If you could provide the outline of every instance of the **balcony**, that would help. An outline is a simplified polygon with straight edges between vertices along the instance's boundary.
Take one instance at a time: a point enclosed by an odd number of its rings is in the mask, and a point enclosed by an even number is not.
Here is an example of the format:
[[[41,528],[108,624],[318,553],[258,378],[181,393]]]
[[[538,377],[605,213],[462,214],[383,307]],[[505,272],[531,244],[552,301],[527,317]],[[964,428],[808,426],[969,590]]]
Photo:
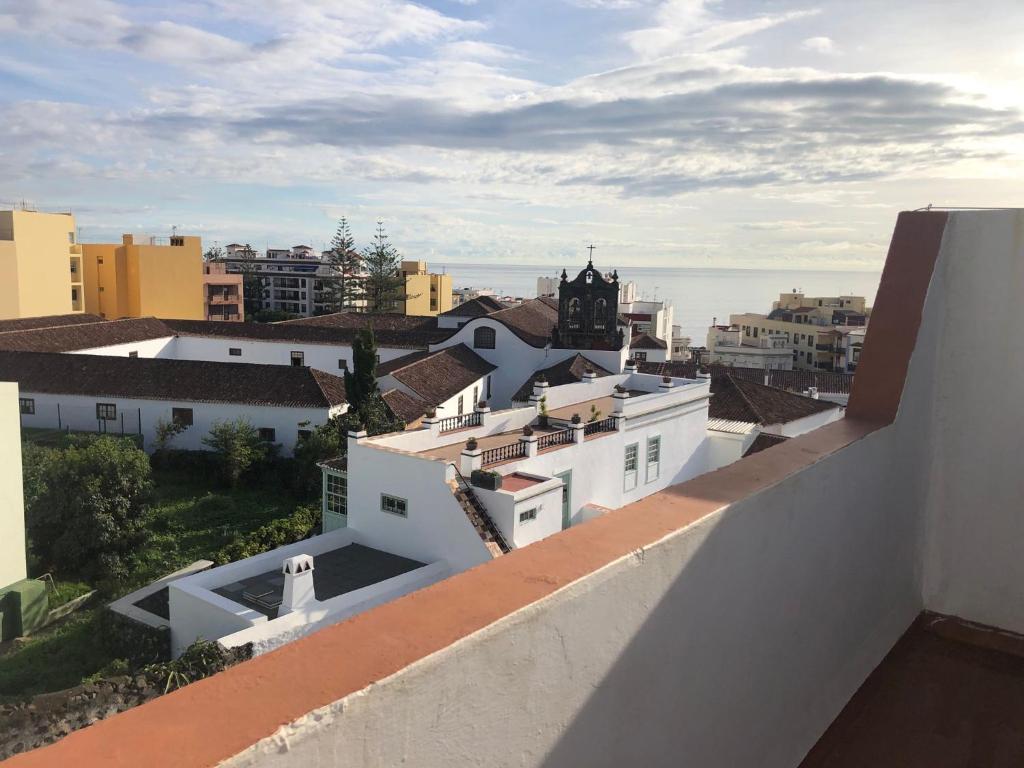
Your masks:
[[[215,291],[217,292],[211,292],[208,296],[208,303],[212,305],[233,304],[237,304],[240,299],[238,293],[233,291],[227,292]]]
[[[998,341],[973,333],[976,327],[1016,327],[1023,302],[990,300],[1018,283],[1024,211],[902,213],[893,239],[846,418],[592,520],[303,638],[291,645],[95,725],[11,764],[17,766],[73,764],[193,768],[220,764],[306,767],[381,765],[668,766],[797,768],[1014,766],[1024,764],[1021,655],[1024,603],[1017,416],[1024,369],[1008,363],[997,376],[962,376],[964,370],[1007,358]],[[946,349],[964,350],[964,365],[948,366]],[[1024,339],[1013,339],[1011,352],[1019,359]]]

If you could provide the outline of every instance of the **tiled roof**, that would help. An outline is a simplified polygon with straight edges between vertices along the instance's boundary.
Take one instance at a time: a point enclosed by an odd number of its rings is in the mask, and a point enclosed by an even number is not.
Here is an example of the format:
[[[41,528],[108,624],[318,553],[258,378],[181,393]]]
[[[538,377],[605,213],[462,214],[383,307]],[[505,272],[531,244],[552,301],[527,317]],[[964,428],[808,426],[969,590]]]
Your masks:
[[[376,341],[379,346],[397,348],[425,348],[428,344],[443,340],[451,334],[452,330],[418,330],[410,324],[409,328],[383,327],[365,321],[358,325],[302,324],[293,322],[271,323],[240,322],[236,323],[196,320],[168,320],[164,322],[178,334],[209,337],[248,339],[267,341],[291,341],[315,344],[333,344],[350,345],[362,329],[372,324]],[[350,313],[357,317],[382,317]]]
[[[412,363],[434,354],[427,350],[418,350],[381,363],[376,366],[376,374],[378,377],[390,375],[391,373]]]
[[[610,375],[610,372],[585,357],[581,353],[577,354],[547,368],[537,370],[524,382],[512,397],[513,401],[527,401],[532,394],[534,382],[540,374],[544,374],[550,386],[557,386],[581,381],[588,366],[600,377]]]
[[[635,321],[642,322],[650,321],[652,317],[650,313],[620,313],[627,319]]]
[[[18,381],[21,392],[197,402],[241,403],[250,405],[324,408],[346,402],[343,378],[307,367],[95,355],[25,352],[0,352],[0,380]]]
[[[431,406],[426,402],[397,389],[392,389],[383,393],[382,397],[388,408],[395,417],[409,424],[423,417]]]
[[[763,425],[788,423],[807,416],[838,408],[836,404],[804,396],[726,374],[722,376],[712,376],[711,385],[712,396],[709,405],[709,418],[749,422]]]
[[[340,312],[305,318],[301,318],[273,323],[276,326],[307,326],[335,328],[361,329],[372,325],[375,331],[437,331],[436,319],[432,317],[406,315],[399,313],[377,313]]]
[[[709,419],[706,426],[706,430],[735,434],[748,434],[757,428],[756,424],[750,422],[738,421],[717,418],[715,419]]]
[[[632,337],[629,344],[630,349],[658,349],[663,350],[667,348],[666,342],[645,332]]]
[[[854,375],[838,372],[799,370],[767,370],[760,368],[735,367],[716,364],[707,367],[714,376],[729,374],[735,377],[767,384],[787,391],[802,392],[811,387],[816,387],[820,393],[839,394],[849,394]],[[640,372],[686,378],[695,378],[697,371],[697,364],[687,361],[670,361],[668,362],[640,362],[639,367]]]
[[[174,336],[174,332],[164,321],[154,318],[133,318],[127,319],[77,324],[0,333],[0,350],[46,352],[67,352]],[[223,323],[211,322],[211,325],[226,325]]]
[[[319,465],[322,466],[341,471],[347,471],[347,456],[342,456],[330,459],[319,462]]]
[[[761,432],[754,440],[743,456],[745,457],[774,446],[786,441],[788,438],[784,436],[770,434]]]
[[[0,333],[23,330],[92,323],[104,322],[104,318],[94,314],[80,313],[0,320]]]
[[[484,295],[465,302],[443,313],[444,316],[467,317],[478,317],[488,315],[507,308],[507,305],[493,297]]]
[[[558,321],[557,301],[545,297],[523,301],[523,303],[494,312],[485,317],[489,320],[495,320],[506,326],[520,339],[534,347],[542,348],[551,341],[551,331]]]
[[[484,376],[496,369],[494,365],[486,361],[464,344],[459,344],[423,355],[407,356],[404,364],[391,368],[387,374],[411,390],[430,406],[437,406],[462,391]]]

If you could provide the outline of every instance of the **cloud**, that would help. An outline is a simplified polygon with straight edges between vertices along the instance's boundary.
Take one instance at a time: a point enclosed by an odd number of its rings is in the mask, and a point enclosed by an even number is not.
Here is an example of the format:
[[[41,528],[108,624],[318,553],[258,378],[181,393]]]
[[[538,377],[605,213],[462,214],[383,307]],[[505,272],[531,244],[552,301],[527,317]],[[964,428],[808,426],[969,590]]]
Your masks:
[[[801,48],[808,51],[823,54],[834,54],[838,52],[834,42],[831,38],[822,36],[808,38],[802,41]]]

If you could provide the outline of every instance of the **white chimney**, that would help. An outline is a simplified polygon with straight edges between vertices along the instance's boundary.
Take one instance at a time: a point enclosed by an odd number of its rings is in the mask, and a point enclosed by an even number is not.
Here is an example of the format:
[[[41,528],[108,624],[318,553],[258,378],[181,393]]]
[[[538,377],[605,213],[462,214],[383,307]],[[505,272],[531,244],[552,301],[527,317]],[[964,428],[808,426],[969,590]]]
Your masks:
[[[818,391],[816,387],[809,387],[807,391],[808,396],[814,399],[819,399]]]
[[[289,558],[283,562],[282,571],[284,578],[283,596],[281,605],[278,612],[279,616],[304,608],[315,601],[313,570],[313,557],[305,553]]]

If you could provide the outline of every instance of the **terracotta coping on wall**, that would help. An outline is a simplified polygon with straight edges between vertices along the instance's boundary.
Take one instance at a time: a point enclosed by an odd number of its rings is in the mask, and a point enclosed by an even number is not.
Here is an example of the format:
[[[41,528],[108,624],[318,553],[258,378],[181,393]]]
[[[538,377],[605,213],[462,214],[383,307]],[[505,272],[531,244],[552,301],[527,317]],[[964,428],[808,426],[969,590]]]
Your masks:
[[[54,744],[11,758],[11,768],[33,766],[192,768],[212,766],[239,753],[304,715],[369,686],[631,553],[649,545],[728,504],[769,487],[893,421],[920,321],[925,295],[946,220],[944,213],[902,213],[897,223],[869,333],[876,350],[862,360],[848,417],[652,496],[334,625],[252,660],[72,734]]]

